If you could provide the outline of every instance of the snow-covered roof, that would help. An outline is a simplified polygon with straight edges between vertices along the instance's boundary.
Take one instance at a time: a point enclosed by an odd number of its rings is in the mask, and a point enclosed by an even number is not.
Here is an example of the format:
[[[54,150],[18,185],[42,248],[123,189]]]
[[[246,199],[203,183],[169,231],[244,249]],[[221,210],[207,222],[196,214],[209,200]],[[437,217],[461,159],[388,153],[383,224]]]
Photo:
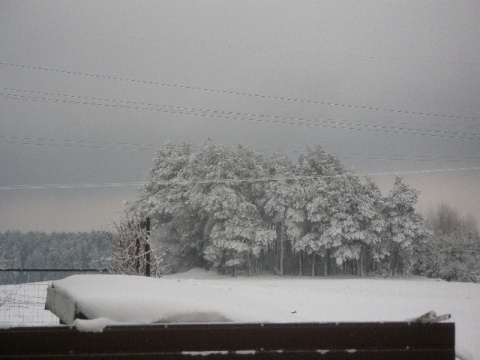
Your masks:
[[[204,284],[199,284],[193,279],[180,279],[154,278],[124,275],[74,275],[62,280],[53,282],[48,292],[46,307],[53,312],[58,314],[60,308],[69,313],[61,319],[68,325],[72,323],[74,319],[73,311],[80,312],[89,319],[105,325],[116,323],[143,324],[149,323],[198,322],[295,322],[303,320],[288,311],[276,309],[274,304],[263,303],[257,299],[234,294],[226,290],[217,289]]]

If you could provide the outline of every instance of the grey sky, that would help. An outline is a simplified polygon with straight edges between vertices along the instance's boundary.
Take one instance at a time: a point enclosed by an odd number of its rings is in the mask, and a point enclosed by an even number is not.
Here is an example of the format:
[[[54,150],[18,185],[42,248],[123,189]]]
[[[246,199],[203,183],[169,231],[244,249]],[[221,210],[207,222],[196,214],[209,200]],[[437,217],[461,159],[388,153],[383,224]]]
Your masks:
[[[424,213],[442,200],[480,219],[480,170],[480,142],[480,1],[396,1],[374,0],[350,1],[333,0],[299,1],[4,1],[0,5],[0,231],[13,230],[75,231],[106,228],[123,209],[122,200],[135,197],[134,187],[118,187],[26,189],[11,188],[19,185],[127,183],[145,181],[155,151],[117,148],[154,149],[169,139],[175,143],[190,142],[195,145],[209,137],[222,144],[250,144],[260,149],[280,151],[294,158],[309,145],[322,144],[328,152],[338,153],[344,164],[360,173],[423,171],[467,168],[471,170],[403,174],[406,182],[422,191],[419,207]],[[386,194],[394,178],[386,175],[373,177]],[[196,115],[180,113],[178,107],[187,108]],[[246,114],[226,116],[218,111]],[[209,109],[217,112],[200,112],[190,109]]]

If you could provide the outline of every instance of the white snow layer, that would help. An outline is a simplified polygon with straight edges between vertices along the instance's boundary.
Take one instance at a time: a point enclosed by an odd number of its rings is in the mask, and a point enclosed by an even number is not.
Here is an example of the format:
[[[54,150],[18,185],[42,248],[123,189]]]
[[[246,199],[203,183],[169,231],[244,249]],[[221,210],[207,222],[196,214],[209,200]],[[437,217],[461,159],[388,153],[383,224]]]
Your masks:
[[[232,278],[197,269],[185,273],[153,278],[119,275],[78,275],[53,282],[54,288],[76,300],[78,309],[91,320],[76,320],[73,326],[86,331],[101,331],[106,325],[122,323],[136,324],[158,322],[202,322],[206,321],[221,322],[229,321],[240,322],[334,322],[357,321],[403,321],[434,309],[439,314],[451,313],[456,326],[456,342],[461,348],[468,349],[476,359],[480,360],[480,285],[469,283],[453,283],[418,277],[395,279],[347,278],[325,278],[258,276]]]
[[[249,296],[245,297],[240,294],[234,294],[226,290],[214,288],[200,284],[193,280],[188,280],[120,275],[75,275],[62,280],[52,282],[56,291],[65,294],[75,301],[77,308],[89,319],[105,318],[117,322],[136,323],[213,322],[292,322],[303,320],[284,310],[278,309],[267,302],[263,303]]]

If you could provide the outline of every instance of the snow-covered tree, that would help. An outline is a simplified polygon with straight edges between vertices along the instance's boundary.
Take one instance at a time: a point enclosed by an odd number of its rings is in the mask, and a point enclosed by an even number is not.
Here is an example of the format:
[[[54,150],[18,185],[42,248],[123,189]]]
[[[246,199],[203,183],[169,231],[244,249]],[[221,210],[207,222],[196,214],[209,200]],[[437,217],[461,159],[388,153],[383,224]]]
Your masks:
[[[168,239],[176,238],[181,245],[178,253],[193,264],[201,265],[206,261],[223,271],[227,266],[234,270],[240,266],[252,270],[252,258],[258,255],[261,247],[272,238],[273,233],[263,219],[258,208],[258,200],[262,197],[263,185],[252,180],[256,180],[265,177],[267,173],[263,158],[255,150],[241,146],[230,148],[216,144],[208,139],[197,152],[191,152],[189,145],[178,148],[169,143],[165,144],[159,151],[150,175],[150,182],[140,190],[138,200],[130,206],[131,213],[140,216],[152,216],[164,230]]]
[[[291,246],[295,246],[295,241],[300,239],[303,231],[302,229],[305,219],[305,215],[303,210],[305,206],[305,196],[303,187],[298,180],[287,179],[287,180],[282,179],[268,183],[266,191],[266,201],[263,208],[266,216],[275,227],[277,232],[275,248],[277,255],[277,259],[274,266],[275,272],[282,276],[284,272],[285,247],[287,240]],[[284,172],[283,176],[291,176]]]
[[[270,174],[272,181],[266,183],[264,198],[262,205],[263,212],[268,222],[270,222],[275,229],[276,233],[276,240],[271,249],[273,270],[276,274],[283,275],[285,271],[285,260],[287,249],[290,255],[290,268],[292,267],[295,260],[296,243],[301,240],[304,234],[304,230],[306,218],[306,194],[304,184],[305,180],[298,176],[298,168],[294,166],[290,160],[276,154],[270,158]]]
[[[175,252],[177,256],[196,265],[201,265],[201,257],[204,220],[201,213],[191,203],[193,185],[191,184],[190,164],[192,156],[190,145],[176,146],[170,142],[166,142],[157,152],[155,156],[148,183],[139,189],[137,199],[128,206],[127,217],[131,218],[144,219],[150,216],[155,222],[157,231],[165,234],[161,239],[168,239],[171,244],[163,244],[168,248],[172,248],[172,241],[177,243]]]
[[[129,216],[141,219],[148,217],[155,218],[159,223],[164,224],[173,220],[174,216],[180,212],[185,203],[187,187],[185,183],[188,178],[186,171],[191,154],[190,146],[186,144],[182,146],[178,147],[167,141],[157,152],[154,161],[154,165],[150,172],[150,178],[147,184],[139,189],[137,200],[129,205],[128,212]]]
[[[380,235],[384,227],[384,223],[379,212],[378,204],[380,200],[380,193],[374,184],[368,179],[363,183],[351,173],[347,173],[335,178],[331,181],[328,192],[328,202],[327,211],[329,220],[321,237],[322,245],[332,250],[337,263],[344,265],[344,271],[363,275],[365,270],[369,270],[369,259],[375,247],[380,241]]]
[[[480,281],[480,236],[475,222],[471,216],[465,218],[460,216],[459,212],[445,203],[441,203],[428,218],[428,224],[432,230],[432,234],[414,254],[414,258],[413,271],[418,274],[441,278],[448,281],[459,281],[476,282]]]
[[[274,233],[262,216],[258,201],[263,195],[263,183],[255,180],[263,179],[267,174],[263,158],[254,150],[240,146],[230,149],[209,144],[206,150],[206,159],[210,164],[209,168],[210,173],[203,176],[218,181],[208,185],[208,191],[204,191],[203,207],[208,214],[210,220],[209,233],[209,245],[205,251],[206,259],[219,266],[232,268],[234,273],[238,267],[245,267],[250,275],[252,271],[252,260],[260,255],[261,250],[265,248],[274,238]],[[215,156],[210,155],[213,150]]]
[[[342,190],[338,186],[342,183],[339,181],[344,176],[345,172],[338,158],[326,152],[321,146],[318,145],[313,148],[307,148],[306,152],[301,155],[297,169],[299,175],[304,178],[305,205],[305,218],[302,237],[296,244],[297,249],[311,256],[312,276],[316,273],[315,266],[317,262],[317,256],[323,258],[325,276],[328,272],[331,254],[341,243],[334,233],[334,216]]]
[[[325,258],[324,265],[324,274],[327,275],[328,271],[328,258],[332,249],[338,244],[332,243],[332,239],[325,236],[325,232],[329,226],[331,218],[330,209],[328,205],[330,202],[332,194],[329,193],[329,180],[322,178],[318,178],[307,181],[305,189],[307,195],[306,208],[306,219],[304,231],[302,238],[296,243],[296,248],[305,253],[312,256],[312,264],[311,275],[315,275],[316,254]]]
[[[416,212],[414,207],[417,202],[419,192],[405,184],[400,177],[396,177],[394,187],[383,201],[383,214],[385,221],[385,228],[384,235],[386,242],[386,253],[389,259],[389,271],[393,276],[409,259],[409,255],[411,255],[416,247],[420,246],[420,241],[426,238],[430,233],[421,215]]]
[[[213,190],[206,199],[205,208],[208,213],[211,220],[211,229],[208,234],[209,240],[208,244],[204,252],[205,258],[218,268],[231,267],[234,273],[239,266],[246,266],[250,274],[252,270],[252,259],[259,256],[260,250],[272,240],[273,236],[273,231],[268,236],[268,230],[260,215],[258,208],[241,193],[223,185],[220,185]]]
[[[386,223],[382,211],[383,202],[381,194],[376,184],[367,177],[362,187],[362,192],[361,197],[363,201],[359,208],[358,217],[365,236],[363,243],[363,249],[360,260],[361,266],[361,275],[365,272],[374,271],[378,264],[385,259],[386,251],[382,237],[386,227]]]

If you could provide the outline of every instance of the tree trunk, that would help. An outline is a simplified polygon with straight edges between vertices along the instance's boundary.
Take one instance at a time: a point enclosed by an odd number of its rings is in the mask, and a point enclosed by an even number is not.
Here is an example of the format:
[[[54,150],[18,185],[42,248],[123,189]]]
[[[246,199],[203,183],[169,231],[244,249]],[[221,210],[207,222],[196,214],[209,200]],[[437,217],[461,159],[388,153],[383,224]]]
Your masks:
[[[312,253],[312,277],[316,276],[315,275],[315,253]]]
[[[137,235],[135,242],[135,265],[136,275],[140,275],[140,240]]]
[[[364,277],[364,260],[363,262],[364,255],[364,251],[363,248],[360,254],[360,276],[363,277]]]
[[[284,274],[284,239],[285,232],[284,229],[284,224],[283,222],[279,224],[281,224],[280,235],[280,276],[283,276]]]
[[[394,249],[394,253],[392,255],[391,264],[390,269],[391,267],[391,275],[394,276],[395,276],[396,272],[397,264],[398,263],[399,251],[398,249]]]
[[[304,275],[302,273],[302,263],[303,251],[300,251],[299,256],[299,276],[300,276]]]
[[[324,272],[324,276],[327,277],[329,273],[330,261],[329,249],[327,249],[325,255]]]

